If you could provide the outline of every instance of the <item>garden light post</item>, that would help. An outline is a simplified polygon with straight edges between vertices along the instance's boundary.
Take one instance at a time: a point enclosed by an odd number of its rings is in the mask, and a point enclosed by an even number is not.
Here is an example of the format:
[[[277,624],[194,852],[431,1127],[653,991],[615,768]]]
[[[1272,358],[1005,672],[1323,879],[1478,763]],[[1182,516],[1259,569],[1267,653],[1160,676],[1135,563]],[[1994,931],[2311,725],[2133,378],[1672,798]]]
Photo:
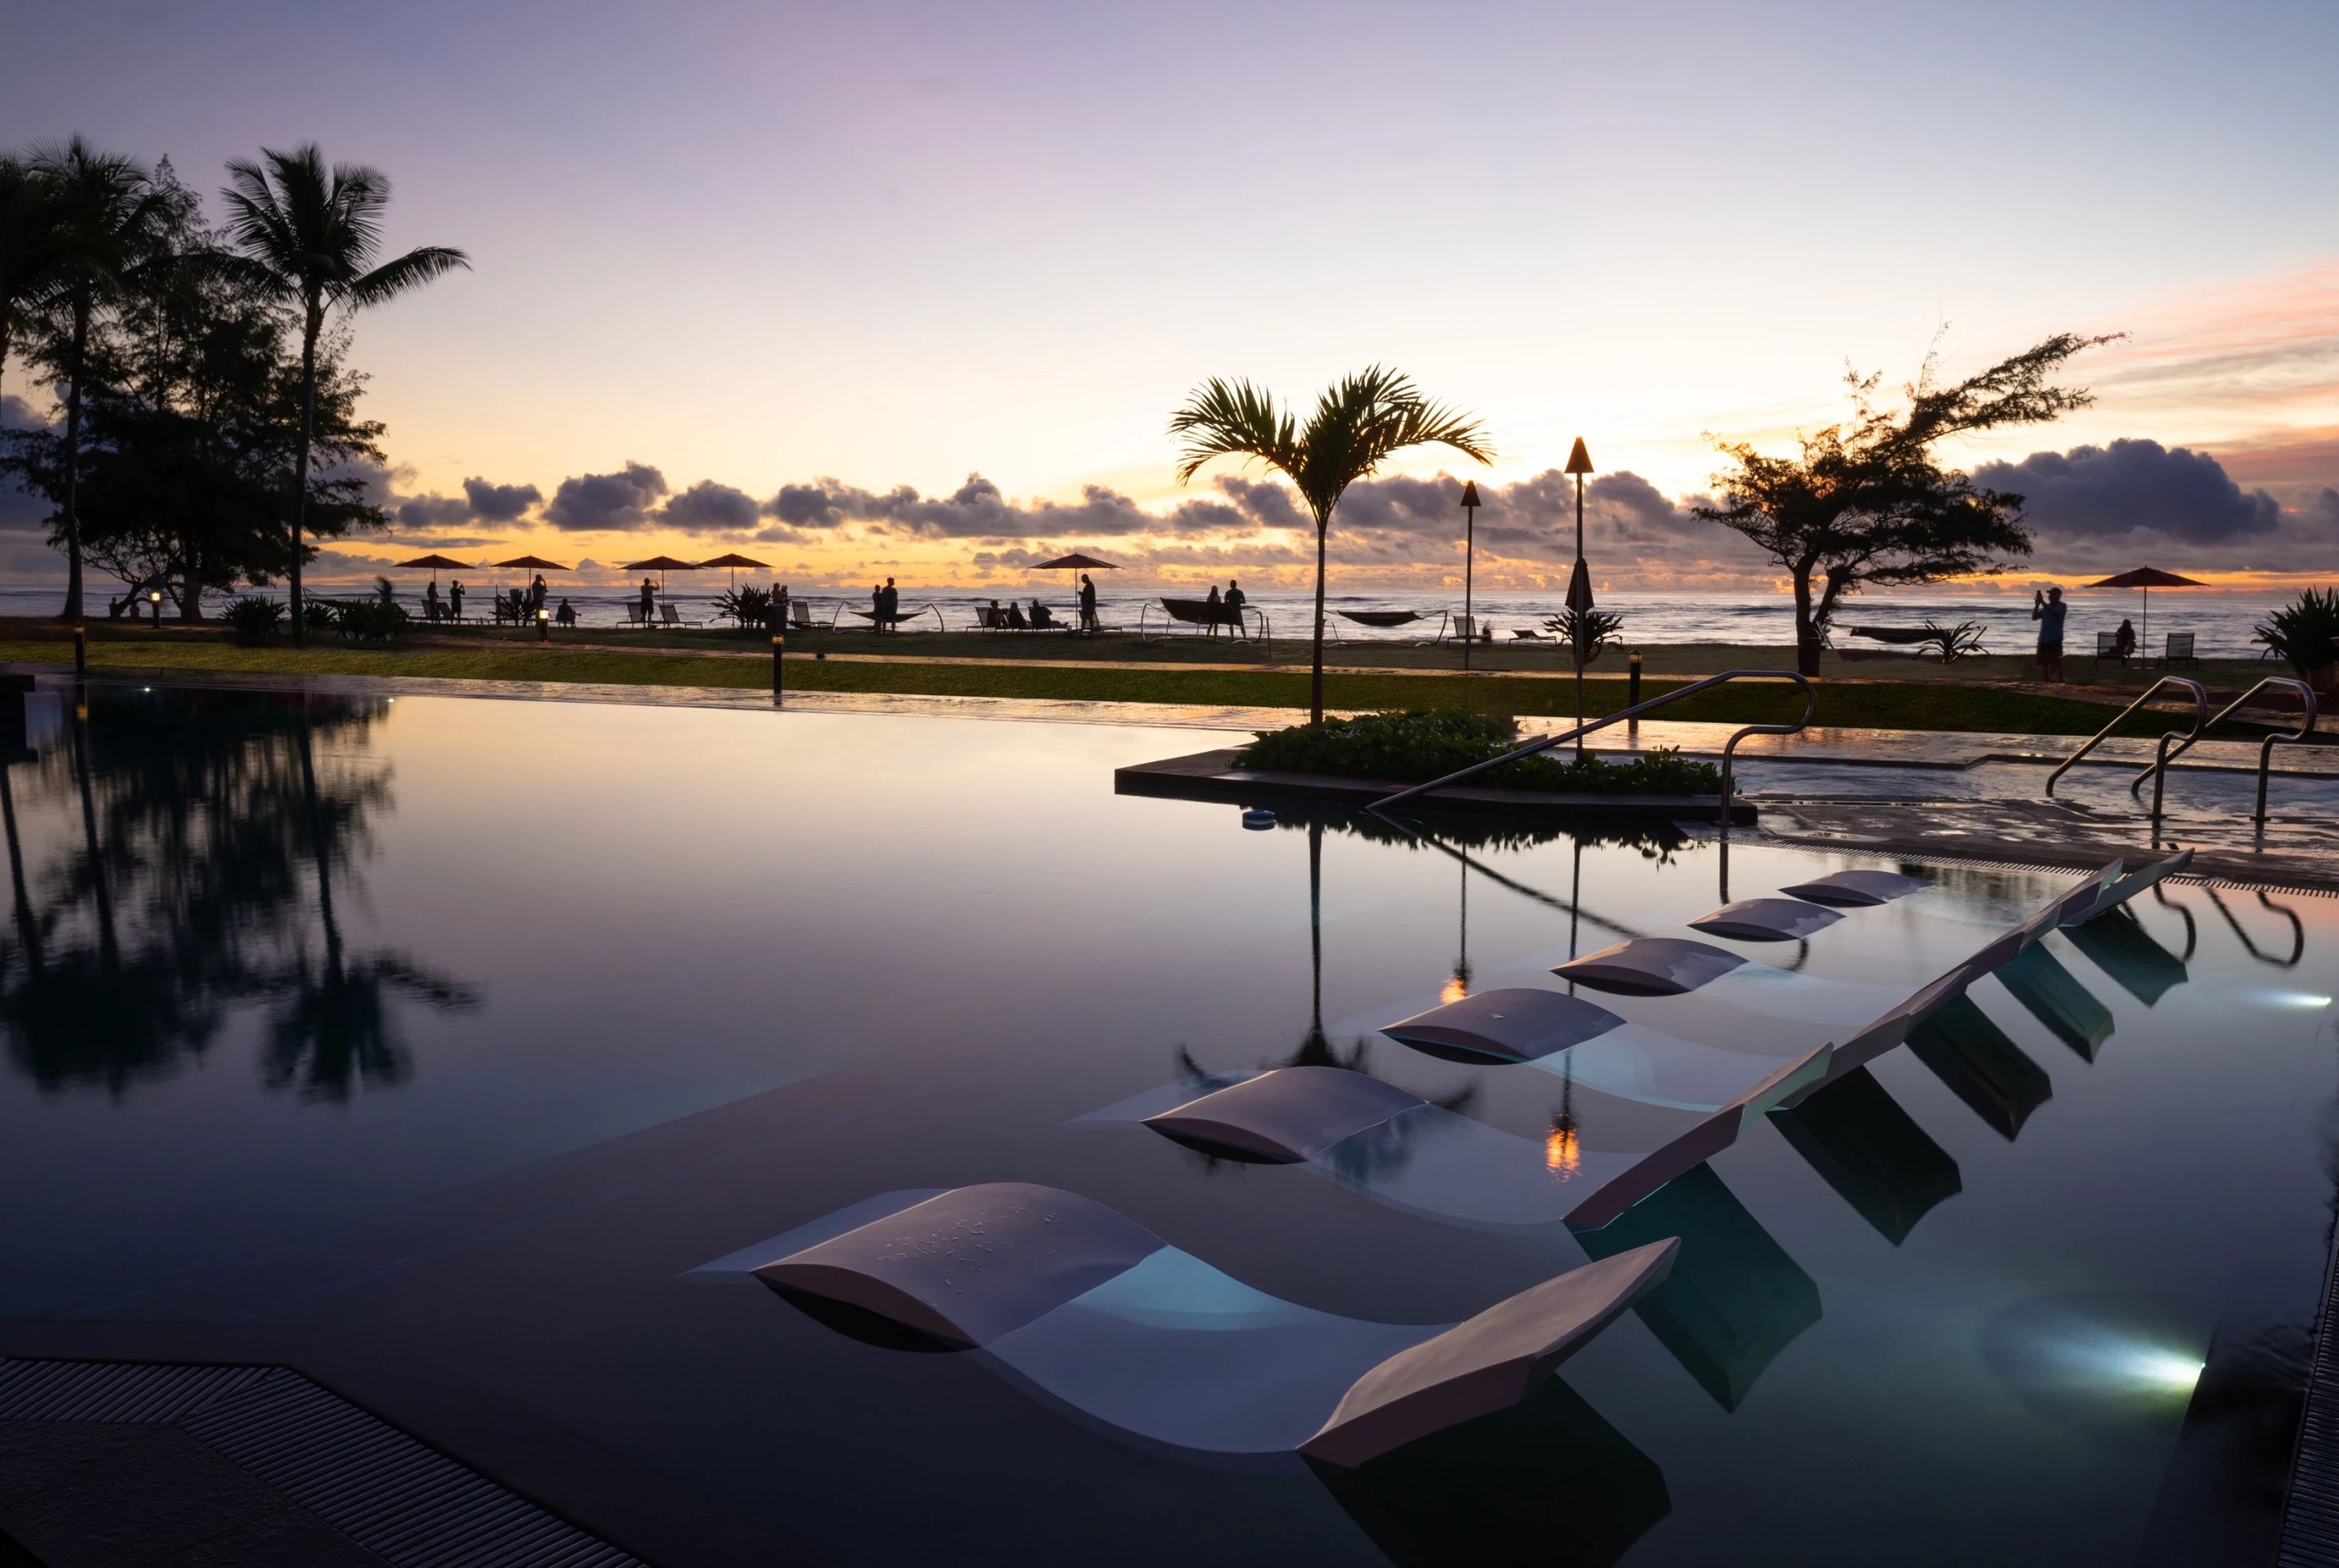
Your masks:
[[[1459,502],[1466,514],[1466,607],[1464,620],[1464,667],[1466,672],[1471,668],[1473,644],[1476,636],[1473,600],[1475,513],[1481,502],[1474,481],[1467,481]]]
[[[164,595],[159,588],[149,589],[150,615],[153,628],[159,631],[161,624],[161,608]]]
[[[551,614],[549,609],[540,606],[535,612],[536,619],[539,628],[540,642],[548,643]]]
[[[784,705],[784,632],[775,632],[771,637],[772,653],[772,692],[776,706]]]
[[[1593,608],[1593,598],[1584,552],[1584,476],[1594,471],[1582,438],[1577,437],[1564,471],[1575,478],[1575,556],[1566,601],[1574,620],[1575,720],[1580,732],[1584,722],[1583,682],[1589,617]],[[1586,753],[1581,733],[1577,738],[1577,756],[1581,761]]]

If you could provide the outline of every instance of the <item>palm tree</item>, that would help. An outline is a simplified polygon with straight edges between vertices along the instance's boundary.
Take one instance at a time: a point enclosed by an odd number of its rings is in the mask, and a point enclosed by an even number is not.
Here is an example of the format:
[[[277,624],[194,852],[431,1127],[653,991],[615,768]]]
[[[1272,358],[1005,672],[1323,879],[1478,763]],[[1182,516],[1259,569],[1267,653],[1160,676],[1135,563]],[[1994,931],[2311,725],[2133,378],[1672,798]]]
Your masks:
[[[228,164],[231,182],[222,195],[229,208],[228,234],[267,291],[301,310],[302,334],[301,426],[291,510],[290,607],[296,641],[304,638],[305,620],[302,590],[302,539],[317,389],[317,345],[328,315],[336,305],[354,311],[377,305],[470,263],[464,251],[448,247],[422,247],[377,266],[382,216],[390,197],[390,183],[381,172],[361,164],[334,164],[329,174],[319,148],[312,143],[286,154],[264,149],[259,161],[233,160]]]
[[[143,249],[153,213],[151,177],[143,167],[127,156],[100,153],[78,134],[63,145],[37,148],[29,163],[29,173],[46,187],[45,222],[37,222],[32,241],[45,255],[44,273],[33,300],[60,305],[69,323],[62,349],[68,390],[62,518],[69,573],[63,616],[77,620],[83,612],[83,576],[79,513],[79,445],[90,333],[98,310],[117,294]]]
[[[1486,464],[1495,453],[1479,423],[1430,402],[1405,376],[1376,366],[1342,380],[1323,392],[1304,429],[1271,394],[1246,382],[1212,379],[1195,391],[1170,422],[1170,433],[1185,439],[1177,474],[1182,484],[1217,456],[1238,456],[1261,461],[1287,478],[1311,510],[1317,531],[1316,589],[1311,678],[1311,723],[1322,723],[1327,535],[1331,517],[1345,490],[1398,451],[1419,445],[1444,444]]]

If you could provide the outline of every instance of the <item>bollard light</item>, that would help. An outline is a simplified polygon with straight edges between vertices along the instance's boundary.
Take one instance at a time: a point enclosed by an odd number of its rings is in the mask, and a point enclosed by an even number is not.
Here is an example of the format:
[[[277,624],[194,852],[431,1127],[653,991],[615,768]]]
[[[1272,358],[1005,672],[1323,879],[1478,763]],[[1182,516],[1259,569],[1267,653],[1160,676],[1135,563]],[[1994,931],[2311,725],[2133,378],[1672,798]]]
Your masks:
[[[151,618],[155,627],[159,630],[163,593],[158,589],[150,589],[148,595],[151,607]]]
[[[540,641],[548,642],[551,614],[549,609],[540,606],[535,612],[540,632]]]

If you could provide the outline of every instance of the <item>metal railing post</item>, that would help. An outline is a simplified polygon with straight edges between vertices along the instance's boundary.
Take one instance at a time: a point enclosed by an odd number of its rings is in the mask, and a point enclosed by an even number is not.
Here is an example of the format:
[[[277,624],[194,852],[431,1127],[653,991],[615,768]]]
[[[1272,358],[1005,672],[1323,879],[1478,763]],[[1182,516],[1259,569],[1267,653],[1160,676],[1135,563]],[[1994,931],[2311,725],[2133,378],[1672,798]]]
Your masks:
[[[2196,703],[2196,723],[2189,736],[2172,732],[2165,739],[2197,738],[2207,720],[2207,704],[2206,690],[2196,682],[2183,677],[2163,676],[2050,773],[2044,792],[2050,800],[2061,777],[2116,730],[2126,719],[2150,703],[2165,687],[2175,686],[2190,692]],[[2154,763],[2155,771],[2164,767],[2165,757],[2164,752]]]

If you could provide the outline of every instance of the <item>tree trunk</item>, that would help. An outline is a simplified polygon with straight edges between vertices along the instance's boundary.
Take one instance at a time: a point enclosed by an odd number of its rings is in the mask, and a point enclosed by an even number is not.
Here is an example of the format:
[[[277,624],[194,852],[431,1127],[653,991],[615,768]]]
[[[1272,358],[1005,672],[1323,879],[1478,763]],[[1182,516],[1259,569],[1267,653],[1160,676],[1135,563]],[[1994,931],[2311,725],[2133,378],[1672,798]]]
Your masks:
[[[289,574],[289,599],[295,645],[305,643],[305,616],[302,589],[302,537],[315,398],[315,350],[323,319],[321,307],[312,299],[308,309],[305,323],[302,365],[301,424],[291,525],[291,561]]]
[[[68,406],[64,514],[69,571],[69,578],[62,615],[65,620],[79,620],[84,614],[83,567],[78,523],[78,481],[83,378],[90,302],[86,291],[77,294],[73,305],[73,331]]]
[[[1311,724],[1321,725],[1324,715],[1323,678],[1323,643],[1325,628],[1327,537],[1329,516],[1328,512],[1317,518],[1318,541],[1315,598],[1312,639],[1310,699]]]
[[[1818,624],[1814,618],[1811,589],[1812,563],[1799,562],[1794,565],[1793,580],[1795,621],[1797,671],[1807,677],[1819,676],[1821,646]]]

